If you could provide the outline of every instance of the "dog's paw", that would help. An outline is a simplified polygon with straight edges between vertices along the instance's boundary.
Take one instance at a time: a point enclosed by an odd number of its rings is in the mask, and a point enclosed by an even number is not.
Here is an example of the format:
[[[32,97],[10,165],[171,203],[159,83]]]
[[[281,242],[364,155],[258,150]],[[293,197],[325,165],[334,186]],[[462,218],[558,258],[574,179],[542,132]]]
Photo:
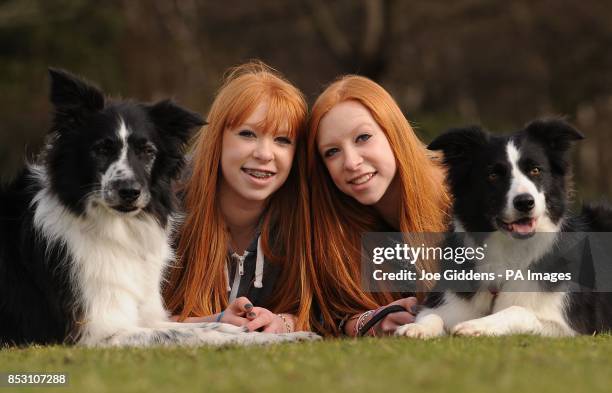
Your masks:
[[[409,323],[401,326],[397,328],[394,334],[396,336],[403,336],[412,338],[425,339],[433,338],[439,336],[436,332],[424,325],[416,323]]]
[[[502,332],[493,325],[482,319],[477,320],[472,320],[463,322],[458,324],[451,329],[451,334],[457,336],[470,336],[474,337],[483,336],[495,336],[503,334]]]

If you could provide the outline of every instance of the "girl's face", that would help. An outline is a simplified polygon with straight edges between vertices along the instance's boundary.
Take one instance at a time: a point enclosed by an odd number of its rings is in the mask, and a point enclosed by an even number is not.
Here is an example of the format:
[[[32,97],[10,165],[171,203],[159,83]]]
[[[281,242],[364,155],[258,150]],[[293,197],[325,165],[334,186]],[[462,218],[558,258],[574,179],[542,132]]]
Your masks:
[[[374,205],[380,201],[389,188],[396,174],[396,161],[388,141],[383,131],[370,114],[369,110],[357,101],[345,101],[337,104],[320,120],[317,141],[318,149],[333,181],[340,190],[364,205]]]
[[[235,128],[224,130],[221,155],[221,170],[222,174],[221,185],[228,192],[247,202],[264,201],[283,185],[289,175],[295,151],[295,141],[288,136],[288,130],[280,130],[275,135],[271,132],[264,132],[258,125],[264,121],[268,107],[268,103],[261,103],[245,121],[244,123]]]

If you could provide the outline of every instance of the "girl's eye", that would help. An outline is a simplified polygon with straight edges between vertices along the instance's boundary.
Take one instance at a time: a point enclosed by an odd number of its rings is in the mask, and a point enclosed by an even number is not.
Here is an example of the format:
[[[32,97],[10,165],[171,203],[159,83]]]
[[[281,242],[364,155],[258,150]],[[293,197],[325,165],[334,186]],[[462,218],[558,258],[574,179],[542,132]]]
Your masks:
[[[281,144],[290,145],[292,144],[292,140],[290,138],[286,137],[276,137],[274,141]]]
[[[356,138],[356,142],[364,142],[370,139],[371,137],[371,135],[369,134],[363,133],[365,134],[361,134]]]
[[[249,138],[253,138],[257,136],[256,135],[253,131],[249,130],[242,130],[237,134],[243,137]]]
[[[325,158],[329,158],[336,154],[339,150],[338,148],[330,148],[325,151],[323,155]]]

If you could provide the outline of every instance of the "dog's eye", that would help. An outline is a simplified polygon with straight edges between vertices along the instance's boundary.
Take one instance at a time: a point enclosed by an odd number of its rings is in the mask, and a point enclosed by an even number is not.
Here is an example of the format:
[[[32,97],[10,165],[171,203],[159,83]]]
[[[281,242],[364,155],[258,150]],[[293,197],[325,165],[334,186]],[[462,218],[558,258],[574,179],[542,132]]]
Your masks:
[[[534,167],[530,170],[529,175],[532,176],[538,176],[542,173],[541,172],[540,168],[536,167]]]
[[[494,172],[492,172],[488,174],[488,180],[492,182],[496,181],[498,178],[500,176],[496,173]]]
[[[148,156],[155,156],[157,152],[157,151],[154,146],[149,145],[145,145],[139,149],[139,152]]]
[[[94,153],[95,154],[99,156],[108,156],[113,153],[114,146],[112,141],[108,140],[104,140],[94,145],[93,149],[92,149]]]

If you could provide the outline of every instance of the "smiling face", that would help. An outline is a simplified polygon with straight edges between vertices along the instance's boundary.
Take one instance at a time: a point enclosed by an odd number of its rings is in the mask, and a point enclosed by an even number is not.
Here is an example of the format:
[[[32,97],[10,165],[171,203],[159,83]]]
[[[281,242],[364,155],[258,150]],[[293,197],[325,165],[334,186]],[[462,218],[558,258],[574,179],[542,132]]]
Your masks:
[[[261,103],[244,122],[236,127],[224,131],[222,144],[221,159],[221,192],[225,195],[231,195],[246,202],[261,202],[266,200],[284,184],[290,172],[295,151],[295,142],[286,129],[274,132],[270,130],[263,130],[261,126],[264,122],[268,108],[267,103]]]
[[[352,197],[363,205],[375,205],[380,201],[388,190],[396,174],[396,165],[395,158],[386,136],[367,108],[357,101],[344,101],[335,105],[320,121],[317,139],[317,144],[319,152],[335,185],[344,193]]]
[[[518,239],[528,239],[538,232],[557,232],[561,226],[567,203],[569,163],[568,150],[571,142],[583,138],[580,133],[564,121],[534,121],[523,130],[508,136],[491,135],[478,128],[453,129],[437,138],[429,145],[430,150],[443,150],[448,168],[448,179],[455,197],[454,206],[455,222],[468,232],[485,232],[500,231]]]
[[[78,215],[85,215],[98,210],[121,216],[135,216],[143,212],[154,215],[164,225],[173,206],[173,197],[170,191],[171,180],[177,177],[184,163],[183,152],[193,129],[203,123],[201,116],[188,111],[169,101],[163,101],[150,105],[121,100],[115,101],[106,100],[97,88],[64,71],[51,70],[51,100],[55,109],[50,142],[47,146],[45,165],[51,188],[62,204]]]

